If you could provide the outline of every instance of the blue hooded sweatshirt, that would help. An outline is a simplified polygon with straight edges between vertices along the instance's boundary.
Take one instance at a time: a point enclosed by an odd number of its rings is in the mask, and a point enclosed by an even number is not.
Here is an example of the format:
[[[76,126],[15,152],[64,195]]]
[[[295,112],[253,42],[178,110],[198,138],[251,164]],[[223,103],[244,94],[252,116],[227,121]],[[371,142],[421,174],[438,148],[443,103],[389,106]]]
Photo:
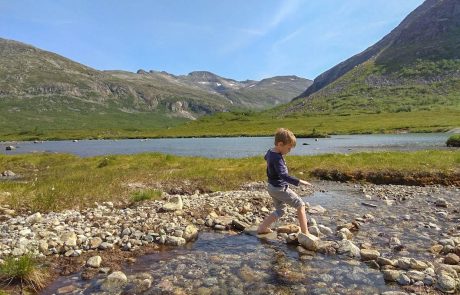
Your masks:
[[[282,187],[288,185],[288,183],[297,186],[299,185],[299,179],[288,174],[288,169],[281,153],[276,152],[272,150],[268,150],[264,158],[267,163],[267,172],[268,182],[272,185],[276,187]]]

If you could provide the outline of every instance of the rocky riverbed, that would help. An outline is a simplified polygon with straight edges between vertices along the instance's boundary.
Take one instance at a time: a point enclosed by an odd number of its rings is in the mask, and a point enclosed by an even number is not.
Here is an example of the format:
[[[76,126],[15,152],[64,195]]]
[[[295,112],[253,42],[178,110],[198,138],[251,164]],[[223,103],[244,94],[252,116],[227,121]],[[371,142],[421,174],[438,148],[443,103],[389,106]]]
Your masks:
[[[162,200],[144,202],[129,208],[120,208],[118,204],[104,203],[85,210],[43,214],[18,215],[9,208],[1,208],[0,257],[30,253],[60,262],[83,261],[84,265],[76,267],[73,275],[59,277],[43,294],[81,293],[86,294],[163,294],[244,294],[248,292],[258,294],[375,294],[401,291],[419,294],[460,292],[460,190],[455,187],[428,186],[422,187],[366,185],[318,182],[314,190],[298,191],[308,203],[310,234],[306,236],[297,234],[295,211],[291,210],[276,224],[277,234],[259,237],[246,234],[272,210],[271,201],[262,183],[249,184],[236,191],[188,195],[164,195]],[[151,254],[134,258],[123,253],[141,253],[149,248]]]

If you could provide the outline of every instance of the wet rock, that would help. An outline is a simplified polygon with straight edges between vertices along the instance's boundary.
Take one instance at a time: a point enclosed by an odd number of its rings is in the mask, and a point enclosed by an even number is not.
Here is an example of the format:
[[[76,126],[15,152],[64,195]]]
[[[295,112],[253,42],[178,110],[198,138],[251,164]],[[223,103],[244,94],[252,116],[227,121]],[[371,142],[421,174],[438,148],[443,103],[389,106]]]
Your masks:
[[[380,252],[376,251],[378,250],[364,249],[362,249],[360,250],[361,260],[366,261],[371,260],[375,260],[380,256]]]
[[[396,263],[397,267],[404,270],[408,270],[412,267],[411,266],[410,258],[404,257],[400,258],[399,258]]]
[[[433,286],[435,284],[435,280],[432,276],[428,275],[427,274],[423,280],[424,285],[427,286]]]
[[[232,222],[233,227],[237,230],[242,231],[243,231],[247,228],[249,228],[249,224],[248,224],[237,219],[234,219]]]
[[[365,264],[369,267],[374,269],[378,269],[376,270],[380,269],[380,267],[378,263],[374,260],[367,260],[369,261],[365,261]]]
[[[337,233],[337,237],[338,237],[343,240],[351,240],[353,237],[353,235],[349,229],[344,227],[345,228],[341,228]]]
[[[286,242],[286,243],[291,244],[298,244],[298,233],[293,233],[286,236],[288,237],[285,238]]]
[[[219,224],[215,224],[213,228],[216,230],[222,231],[226,230],[226,227],[223,225]]]
[[[437,245],[433,245],[430,249],[431,252],[435,254],[439,254],[442,250],[444,246],[439,244],[435,244]]]
[[[197,295],[210,295],[212,294],[212,290],[209,288],[203,287],[201,287],[197,289]]]
[[[321,236],[321,232],[319,228],[316,226],[312,226],[308,227],[308,229],[309,233],[318,237],[319,237]]]
[[[400,273],[400,274],[396,280],[396,282],[400,285],[405,286],[410,284],[411,282],[410,278],[405,274],[404,273]]]
[[[456,271],[453,267],[453,266],[443,264],[445,265],[441,265],[437,268],[436,272],[438,275],[438,276],[443,273],[447,274],[447,275],[452,277],[454,278],[458,278],[458,275]]]
[[[335,255],[339,246],[338,245],[336,242],[332,241],[320,241],[318,247],[317,252],[327,255]]]
[[[308,209],[308,213],[313,214],[324,214],[327,210],[320,205],[315,205],[317,206],[313,206],[309,208]]]
[[[455,265],[459,264],[460,260],[460,257],[453,253],[449,253],[444,259],[444,263],[447,264],[451,265]]]
[[[381,266],[394,266],[398,263],[393,260],[382,257],[378,257],[376,261],[377,261],[377,263]]]
[[[436,200],[435,205],[438,207],[442,207],[447,208],[448,206],[448,204],[446,200],[442,198],[440,198]]]
[[[289,225],[285,225],[277,227],[276,230],[279,233],[287,233],[285,234],[298,233],[300,231],[300,227],[296,225],[292,224],[287,224]]]
[[[414,281],[423,281],[425,278],[425,273],[422,273],[424,272],[413,270],[411,270],[406,273],[406,274],[408,277]]]
[[[311,251],[315,251],[318,249],[319,243],[319,238],[311,234],[307,234],[299,233],[298,238],[298,242],[306,249]]]
[[[166,239],[165,243],[168,245],[175,246],[180,246],[185,245],[186,241],[185,239],[181,237],[167,236]]]
[[[437,281],[436,288],[443,292],[450,293],[454,293],[456,288],[457,283],[455,279],[447,274],[443,272],[438,277]]]
[[[418,270],[424,270],[428,268],[429,267],[427,263],[419,260],[413,259],[415,258],[410,258],[409,263],[411,269]]]
[[[360,258],[360,249],[350,241],[348,240],[343,240],[338,243],[339,245],[337,252],[339,254],[347,255],[349,257]]]
[[[188,225],[187,225],[184,232],[182,236],[186,241],[190,241],[196,239],[198,235],[198,230],[194,225],[190,224]]]
[[[148,273],[138,273],[140,274],[136,274],[132,280],[130,278],[131,283],[129,283],[135,287],[133,288],[132,288],[134,293],[139,294],[143,294],[141,293],[145,292],[151,288],[153,280],[152,276]]]
[[[400,275],[400,271],[396,270],[384,270],[382,271],[384,278],[384,280],[388,282],[396,282]]]
[[[99,256],[94,256],[90,258],[89,258],[86,263],[87,266],[95,268],[99,268],[101,264],[102,260],[103,259]]]
[[[327,235],[331,235],[333,234],[333,230],[330,228],[321,224],[319,225],[318,226],[318,227],[322,234]]]
[[[64,294],[73,293],[77,288],[73,285],[66,285],[68,286],[61,287],[57,290],[57,294]]]
[[[109,292],[114,292],[121,291],[122,288],[127,284],[128,280],[126,276],[123,272],[119,271],[118,271],[111,273],[104,281],[101,285],[101,290]]]

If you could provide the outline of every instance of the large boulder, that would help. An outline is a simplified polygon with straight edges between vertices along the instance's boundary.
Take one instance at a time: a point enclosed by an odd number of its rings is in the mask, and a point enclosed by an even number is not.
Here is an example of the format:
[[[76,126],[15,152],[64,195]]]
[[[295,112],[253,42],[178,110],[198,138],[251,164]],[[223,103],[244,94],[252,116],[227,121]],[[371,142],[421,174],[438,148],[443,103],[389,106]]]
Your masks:
[[[306,249],[312,251],[316,251],[318,248],[320,239],[317,237],[311,234],[307,234],[299,233],[298,238],[298,242]]]

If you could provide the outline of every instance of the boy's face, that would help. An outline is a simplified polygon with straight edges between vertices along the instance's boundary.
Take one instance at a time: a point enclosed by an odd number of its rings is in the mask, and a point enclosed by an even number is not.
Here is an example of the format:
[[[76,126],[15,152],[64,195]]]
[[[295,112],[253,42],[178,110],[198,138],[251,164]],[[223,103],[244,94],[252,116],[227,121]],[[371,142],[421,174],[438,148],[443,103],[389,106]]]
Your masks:
[[[276,145],[277,148],[279,152],[283,155],[284,155],[290,152],[293,147],[293,144],[291,143],[285,144],[282,142],[278,142]]]

